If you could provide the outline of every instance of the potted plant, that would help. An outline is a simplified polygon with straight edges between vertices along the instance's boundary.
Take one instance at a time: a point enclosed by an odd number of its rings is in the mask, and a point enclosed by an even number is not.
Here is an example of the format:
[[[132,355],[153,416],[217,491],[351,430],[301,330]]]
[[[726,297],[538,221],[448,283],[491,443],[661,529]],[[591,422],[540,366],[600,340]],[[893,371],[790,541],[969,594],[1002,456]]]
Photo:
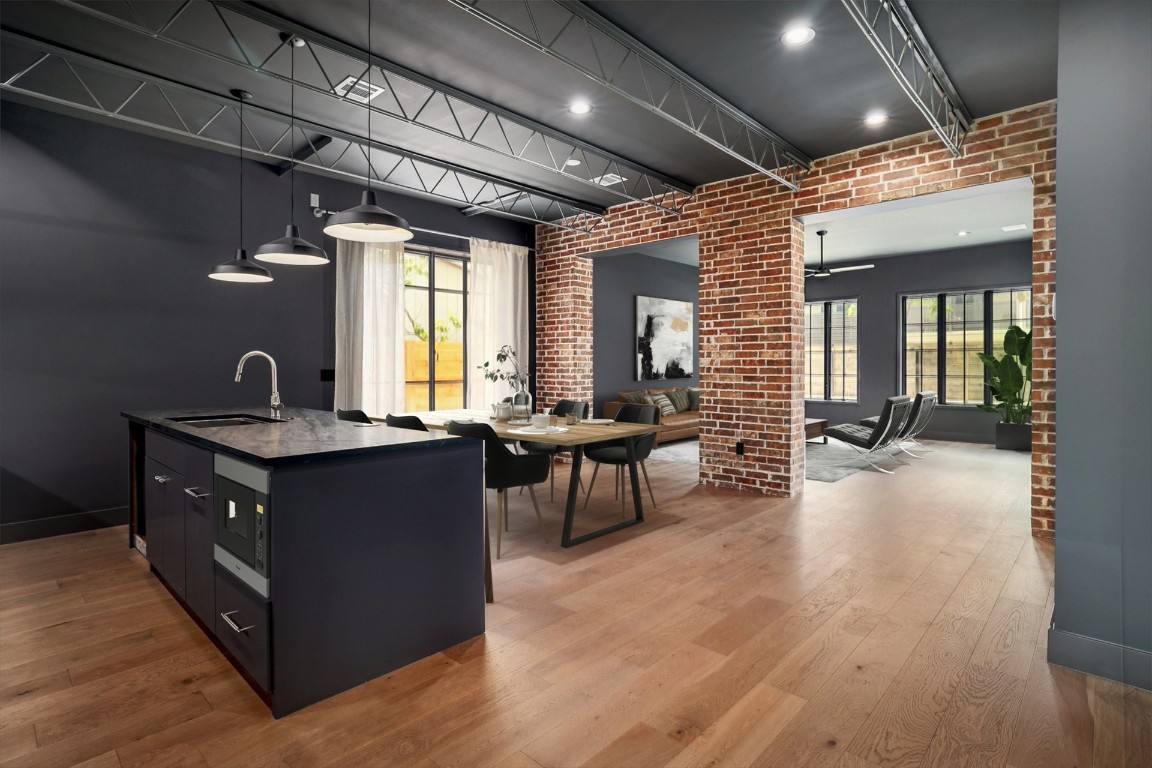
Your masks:
[[[495,357],[497,364],[494,368],[488,360],[477,368],[481,368],[486,379],[493,381],[506,381],[513,390],[512,400],[513,410],[513,418],[520,419],[528,419],[533,412],[532,397],[528,387],[529,375],[521,371],[515,350],[508,344],[501,346]],[[500,368],[500,364],[507,364],[511,369]]]
[[[980,405],[981,410],[999,414],[1002,420],[996,424],[996,449],[1024,451],[1031,450],[1031,405],[1032,375],[1031,332],[1025,333],[1020,327],[1013,325],[1008,328],[1004,337],[1003,347],[1004,355],[1000,358],[978,352],[987,372],[987,385],[995,401],[994,405]]]

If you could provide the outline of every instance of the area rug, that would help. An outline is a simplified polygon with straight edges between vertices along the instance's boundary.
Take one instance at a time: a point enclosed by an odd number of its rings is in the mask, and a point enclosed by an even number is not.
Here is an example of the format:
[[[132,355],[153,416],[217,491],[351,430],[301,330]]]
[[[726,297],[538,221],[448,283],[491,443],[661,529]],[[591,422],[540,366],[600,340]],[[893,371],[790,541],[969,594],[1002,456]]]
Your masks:
[[[823,482],[834,482],[856,473],[867,466],[858,458],[859,454],[848,446],[831,440],[827,445],[816,442],[806,442],[806,479]],[[659,446],[652,451],[649,460],[699,465],[699,441],[694,439],[677,441]]]

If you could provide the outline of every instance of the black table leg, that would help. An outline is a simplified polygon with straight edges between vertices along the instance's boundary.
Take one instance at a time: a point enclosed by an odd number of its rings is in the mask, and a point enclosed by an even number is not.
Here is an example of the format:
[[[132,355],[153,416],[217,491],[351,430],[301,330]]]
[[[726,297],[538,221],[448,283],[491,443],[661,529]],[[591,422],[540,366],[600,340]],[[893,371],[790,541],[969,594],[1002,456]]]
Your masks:
[[[573,525],[575,508],[580,480],[579,474],[583,455],[583,446],[573,446],[573,461],[561,545],[566,548],[635,525],[644,521],[641,494],[635,458],[634,437],[627,437],[625,442],[631,476],[636,516],[632,519],[623,521],[574,538],[571,534]]]

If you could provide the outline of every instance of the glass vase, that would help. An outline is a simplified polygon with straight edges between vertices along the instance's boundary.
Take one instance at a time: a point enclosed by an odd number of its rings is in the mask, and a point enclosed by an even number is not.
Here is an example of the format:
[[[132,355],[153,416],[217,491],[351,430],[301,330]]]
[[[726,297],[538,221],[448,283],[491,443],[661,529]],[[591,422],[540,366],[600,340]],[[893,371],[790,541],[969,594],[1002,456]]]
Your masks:
[[[512,412],[513,419],[520,420],[529,420],[533,412],[533,399],[531,394],[527,389],[516,391],[512,398]]]

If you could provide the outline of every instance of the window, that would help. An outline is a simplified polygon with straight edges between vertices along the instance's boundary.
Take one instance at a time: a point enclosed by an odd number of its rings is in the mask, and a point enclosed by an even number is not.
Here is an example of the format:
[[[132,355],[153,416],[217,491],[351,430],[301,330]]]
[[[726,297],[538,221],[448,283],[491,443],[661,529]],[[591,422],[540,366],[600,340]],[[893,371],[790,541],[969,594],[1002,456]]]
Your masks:
[[[466,363],[464,350],[468,275],[469,263],[461,253],[410,247],[405,251],[404,270],[405,378],[406,392],[406,409],[412,411],[463,408],[465,403],[465,379]]]
[[[805,347],[806,373],[805,398],[811,400],[855,401],[857,397],[858,364],[857,359],[857,299],[805,303],[806,343]]]
[[[991,354],[999,351],[1005,330],[1013,323],[1028,331],[1030,327],[1031,292],[1029,288],[953,292],[904,296],[903,302],[903,393],[911,394],[921,391],[937,391],[941,403],[956,405],[976,405],[989,402],[983,365],[978,356],[980,352]]]

